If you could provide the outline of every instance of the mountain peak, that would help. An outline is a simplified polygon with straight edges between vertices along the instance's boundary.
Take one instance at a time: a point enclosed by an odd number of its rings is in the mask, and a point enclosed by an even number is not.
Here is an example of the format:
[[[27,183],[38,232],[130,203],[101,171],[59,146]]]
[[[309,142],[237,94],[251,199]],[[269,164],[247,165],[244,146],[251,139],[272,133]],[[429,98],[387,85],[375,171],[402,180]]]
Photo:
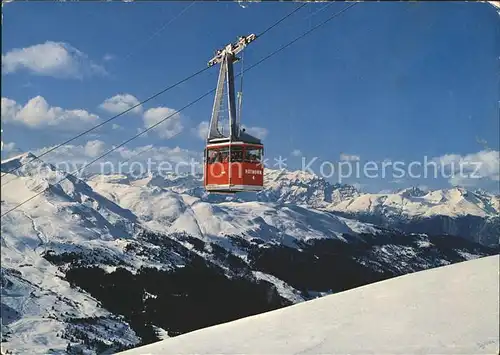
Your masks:
[[[426,195],[427,195],[428,192],[421,189],[421,188],[414,186],[412,187],[406,188],[398,191],[398,195],[399,194],[406,197],[422,197]]]
[[[36,157],[32,152],[28,151],[8,158],[1,161],[1,165],[2,164],[17,160],[18,161],[28,160],[37,159],[37,155]]]
[[[1,171],[6,173],[13,170],[14,169],[18,169],[18,168],[31,162],[39,161],[39,158],[37,156],[30,152],[26,152],[6,159],[1,161]]]

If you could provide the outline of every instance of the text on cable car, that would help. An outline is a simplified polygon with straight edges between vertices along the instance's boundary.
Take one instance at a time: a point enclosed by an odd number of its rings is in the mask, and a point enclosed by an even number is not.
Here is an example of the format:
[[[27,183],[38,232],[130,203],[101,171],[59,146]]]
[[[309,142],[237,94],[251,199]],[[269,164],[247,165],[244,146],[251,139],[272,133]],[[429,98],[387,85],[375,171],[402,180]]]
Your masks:
[[[260,170],[249,169],[245,169],[245,174],[260,175],[262,175],[262,171]]]

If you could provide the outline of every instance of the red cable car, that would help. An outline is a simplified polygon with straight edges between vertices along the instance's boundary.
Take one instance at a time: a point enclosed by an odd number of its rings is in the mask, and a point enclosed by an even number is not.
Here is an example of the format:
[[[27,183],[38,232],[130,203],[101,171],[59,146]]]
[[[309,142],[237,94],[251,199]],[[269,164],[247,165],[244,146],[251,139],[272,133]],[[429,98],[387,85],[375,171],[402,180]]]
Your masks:
[[[240,127],[241,109],[241,96],[239,96],[238,119],[235,105],[233,63],[239,60],[235,55],[256,38],[254,34],[239,38],[238,42],[228,45],[222,50],[217,51],[215,57],[209,62],[209,66],[221,63],[217,87],[204,157],[205,161],[204,170],[204,184],[206,191],[220,193],[233,193],[247,191],[259,191],[263,189],[264,168],[263,163],[263,145],[260,139],[247,133]],[[227,84],[228,124],[227,135],[220,125],[222,117],[224,97],[224,84]]]

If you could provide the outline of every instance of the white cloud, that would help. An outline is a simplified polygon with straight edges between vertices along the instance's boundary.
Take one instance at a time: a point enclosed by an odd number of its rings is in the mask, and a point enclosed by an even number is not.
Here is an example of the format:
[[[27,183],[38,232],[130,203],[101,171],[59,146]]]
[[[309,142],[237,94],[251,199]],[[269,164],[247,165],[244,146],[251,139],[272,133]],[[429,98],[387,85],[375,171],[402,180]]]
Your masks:
[[[13,150],[15,146],[15,144],[14,142],[4,143],[2,140],[1,142],[1,150],[5,152],[9,152]]]
[[[118,94],[114,96],[105,100],[99,107],[104,110],[108,112],[113,114],[117,114],[129,109],[134,106],[139,105],[133,109],[129,111],[137,114],[141,113],[143,109],[142,105],[139,106],[140,101],[136,97],[130,94]]]
[[[104,61],[109,61],[115,59],[115,56],[111,54],[106,54],[103,58]]]
[[[146,138],[148,137],[148,133],[149,131],[145,133],[141,133],[145,131],[144,130],[143,128],[137,128],[137,134],[142,134],[137,137],[140,138]]]
[[[243,125],[242,124],[242,128],[246,130],[247,133],[260,139],[263,140],[266,138],[269,132],[268,131],[266,128],[258,127],[247,127]]]
[[[209,126],[209,122],[207,121],[202,121],[196,128],[194,131],[194,132],[200,139],[205,140],[206,140],[208,136]]]
[[[122,130],[123,128],[123,127],[117,124],[112,124],[112,129],[115,130]]]
[[[300,151],[302,150],[296,149],[294,149],[291,153],[291,155],[295,157],[299,157],[303,155],[304,154]]]
[[[149,159],[156,162],[167,161],[173,163],[188,163],[191,159],[201,164],[203,156],[201,152],[194,151],[177,147],[172,148],[164,146],[154,147],[149,145],[130,149],[125,147],[121,147],[116,151],[120,156],[120,158],[127,159],[131,157],[137,157],[136,161],[146,161]]]
[[[14,118],[21,108],[21,106],[17,104],[14,100],[4,97],[2,97],[1,100],[1,115],[2,121],[6,121],[10,120]]]
[[[445,173],[450,176],[449,181],[451,185],[470,186],[480,187],[483,183],[493,182],[497,183],[500,179],[500,152],[492,150],[483,150],[479,152],[462,156],[458,154],[447,154],[440,157],[433,158],[431,161],[437,163],[440,167],[446,169]]]
[[[202,172],[203,157],[201,152],[184,149],[177,147],[172,148],[165,146],[155,146],[149,145],[131,148],[125,146],[119,148],[92,164],[88,165],[91,161],[104,152],[114,148],[100,141],[90,141],[83,145],[65,145],[44,156],[43,160],[54,165],[58,168],[68,172],[80,172],[82,166],[86,166],[84,173],[127,173],[132,169],[139,169],[146,173],[148,170],[158,172],[160,168],[163,173],[167,168],[172,172],[180,172],[185,171],[193,166],[196,172]],[[40,155],[53,147],[45,147],[33,152],[36,155]]]
[[[15,156],[20,154],[23,153],[19,148],[17,148],[15,143],[13,142],[6,143],[2,141],[1,144],[1,151],[2,159],[8,159]]]
[[[170,108],[164,107],[158,107],[149,109],[145,112],[143,117],[144,123],[144,128],[149,128],[154,125],[158,123],[168,117],[170,117],[152,129],[162,138],[170,138],[176,135],[182,131],[184,127],[181,121],[181,117],[179,113],[175,110]]]
[[[30,100],[23,106],[8,98],[2,97],[1,102],[1,118],[3,122],[8,122],[12,123],[23,124],[32,128],[37,128],[50,126],[54,127],[58,126],[64,129],[78,129],[82,126],[93,124],[99,119],[99,117],[84,110],[80,109],[69,110],[49,105],[47,101],[41,96],[36,96]]]
[[[0,150],[3,152],[11,152],[15,145],[16,144],[12,142],[10,143],[4,143],[3,138],[2,136],[2,138],[0,141]],[[0,130],[0,131],[3,137],[3,129]]]
[[[265,138],[268,134],[268,130],[264,128],[258,127],[245,127],[243,124],[242,127],[246,132],[247,133],[258,138],[262,140],[266,139]],[[207,121],[202,121],[194,130],[193,128],[193,133],[199,138],[203,140],[206,140],[208,135],[209,127],[209,122]]]
[[[88,141],[85,146],[84,149],[85,155],[95,158],[105,152],[105,144],[103,141],[99,140],[95,140],[91,141]]]
[[[358,161],[360,160],[360,156],[356,155],[353,155],[341,153],[340,156],[340,160],[343,161]]]
[[[50,76],[58,78],[76,78],[81,79],[86,76],[97,74],[103,75],[107,73],[103,67],[92,62],[86,54],[66,43],[59,42],[48,41],[42,44],[39,44],[24,48],[19,48],[13,49],[2,56],[2,72],[6,74],[13,73],[23,69],[42,76]]]

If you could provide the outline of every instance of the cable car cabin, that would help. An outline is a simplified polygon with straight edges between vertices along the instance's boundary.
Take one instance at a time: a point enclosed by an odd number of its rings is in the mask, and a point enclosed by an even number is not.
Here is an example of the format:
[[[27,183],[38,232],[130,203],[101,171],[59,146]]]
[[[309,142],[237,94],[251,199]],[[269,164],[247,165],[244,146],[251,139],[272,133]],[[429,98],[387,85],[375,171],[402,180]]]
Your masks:
[[[228,142],[212,143],[207,144],[205,151],[205,166],[204,177],[205,189],[210,192],[225,193],[232,193],[248,191],[259,191],[263,189],[263,179],[264,175],[263,162],[263,145],[254,143],[238,142]]]

